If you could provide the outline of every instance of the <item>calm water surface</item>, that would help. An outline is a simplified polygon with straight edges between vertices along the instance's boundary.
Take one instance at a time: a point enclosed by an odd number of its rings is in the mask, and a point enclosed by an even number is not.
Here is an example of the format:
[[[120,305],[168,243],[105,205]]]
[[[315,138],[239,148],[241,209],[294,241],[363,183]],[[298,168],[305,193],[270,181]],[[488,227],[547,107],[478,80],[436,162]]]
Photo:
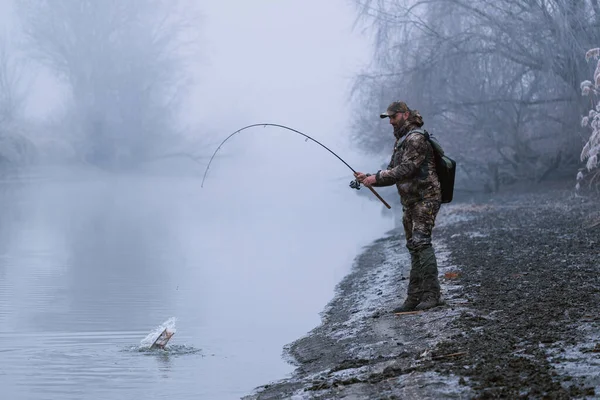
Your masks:
[[[281,357],[282,347],[320,323],[318,313],[332,296],[335,284],[346,274],[359,249],[391,227],[389,219],[381,217],[379,208],[343,190],[331,190],[331,182],[316,190],[330,190],[325,203],[316,201],[314,191],[283,187],[274,200],[252,185],[214,185],[207,194],[196,178],[105,177],[98,174],[70,175],[62,178],[37,176],[23,180],[4,181],[0,186],[0,386],[5,399],[234,399],[249,393],[257,386],[285,376],[293,369]],[[172,317],[177,317],[177,331],[167,351],[139,351],[140,341],[159,324]]]

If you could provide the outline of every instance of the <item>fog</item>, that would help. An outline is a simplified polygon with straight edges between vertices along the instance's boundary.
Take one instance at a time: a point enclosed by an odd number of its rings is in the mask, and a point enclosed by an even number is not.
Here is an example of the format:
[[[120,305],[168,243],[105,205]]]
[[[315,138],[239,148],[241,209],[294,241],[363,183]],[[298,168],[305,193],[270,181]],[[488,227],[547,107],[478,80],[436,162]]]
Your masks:
[[[319,324],[321,312],[363,248],[393,228],[401,210],[394,187],[379,190],[394,209],[386,210],[369,191],[349,189],[352,171],[324,148],[289,130],[261,126],[239,132],[221,147],[202,182],[210,157],[224,139],[247,124],[281,124],[300,131],[323,143],[358,171],[373,172],[387,164],[394,138],[388,122],[377,117],[391,101],[403,100],[423,115],[426,127],[458,163],[455,199],[500,191],[515,183],[542,184],[554,179],[579,179],[582,188],[598,182],[598,100],[599,52],[597,23],[600,11],[595,1],[498,2],[441,0],[415,2],[411,0],[199,2],[191,0],[0,0],[0,282],[0,384],[12,399],[237,398],[293,370],[282,356],[283,347]],[[139,343],[161,323],[177,317],[177,331],[167,352],[145,351]]]
[[[239,398],[261,384],[283,377],[293,369],[282,357],[283,347],[320,323],[319,314],[363,247],[395,226],[391,214],[369,195],[348,188],[353,172],[323,148],[287,130],[261,127],[241,132],[225,144],[214,159],[204,183],[200,185],[210,155],[225,137],[242,126],[255,123],[279,123],[298,129],[327,145],[357,170],[374,169],[382,160],[362,154],[347,140],[351,121],[350,92],[356,72],[369,63],[370,40],[354,28],[355,14],[345,1],[317,2],[177,2],[135,1],[126,3],[2,1],[0,5],[9,65],[10,88],[23,96],[23,103],[3,102],[0,255],[0,351],[4,352],[0,378],[3,391],[13,399],[70,398]],[[177,317],[177,332],[167,353],[140,352],[139,343],[156,326],[171,317]],[[160,47],[171,35],[145,36],[147,29],[178,23],[186,46]],[[166,19],[161,11],[176,10]]]

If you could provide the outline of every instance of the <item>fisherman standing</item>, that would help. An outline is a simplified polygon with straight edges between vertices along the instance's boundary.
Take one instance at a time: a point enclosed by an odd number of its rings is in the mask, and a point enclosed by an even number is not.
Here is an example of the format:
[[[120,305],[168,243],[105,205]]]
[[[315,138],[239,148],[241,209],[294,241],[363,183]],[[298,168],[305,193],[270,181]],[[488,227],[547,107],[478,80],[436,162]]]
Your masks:
[[[379,171],[374,175],[357,172],[353,175],[365,186],[381,187],[396,184],[403,209],[403,224],[407,247],[411,256],[411,266],[407,298],[401,306],[392,311],[403,312],[433,308],[441,304],[437,263],[431,240],[432,231],[441,203],[441,186],[436,171],[433,149],[427,137],[419,130],[424,124],[422,117],[417,110],[411,110],[402,100],[390,104],[386,111],[379,116],[383,118],[389,118],[396,140],[392,157],[387,169]]]

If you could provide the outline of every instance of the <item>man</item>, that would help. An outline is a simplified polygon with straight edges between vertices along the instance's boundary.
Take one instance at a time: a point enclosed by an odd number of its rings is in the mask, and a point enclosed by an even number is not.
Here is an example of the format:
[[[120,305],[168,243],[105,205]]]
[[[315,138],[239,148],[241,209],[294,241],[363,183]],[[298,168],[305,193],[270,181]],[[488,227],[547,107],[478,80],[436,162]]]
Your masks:
[[[441,304],[436,257],[431,242],[431,235],[441,203],[441,188],[436,171],[433,149],[427,138],[422,133],[413,131],[422,128],[423,120],[417,110],[410,110],[406,103],[398,101],[392,103],[380,117],[389,119],[393,127],[396,140],[391,161],[386,170],[381,170],[373,175],[356,172],[355,177],[366,186],[388,186],[396,184],[403,208],[403,224],[407,247],[411,256],[411,266],[407,297],[403,304],[393,312],[403,312],[433,308]]]

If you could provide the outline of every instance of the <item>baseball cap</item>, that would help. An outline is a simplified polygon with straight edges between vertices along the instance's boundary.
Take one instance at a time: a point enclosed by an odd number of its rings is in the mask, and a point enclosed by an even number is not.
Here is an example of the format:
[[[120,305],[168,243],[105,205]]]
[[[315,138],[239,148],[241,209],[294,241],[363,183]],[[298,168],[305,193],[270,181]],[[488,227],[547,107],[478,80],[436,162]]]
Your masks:
[[[386,118],[392,116],[397,113],[401,112],[402,113],[406,112],[410,110],[406,104],[405,102],[399,101],[395,101],[390,104],[385,112],[380,114],[380,118]]]

